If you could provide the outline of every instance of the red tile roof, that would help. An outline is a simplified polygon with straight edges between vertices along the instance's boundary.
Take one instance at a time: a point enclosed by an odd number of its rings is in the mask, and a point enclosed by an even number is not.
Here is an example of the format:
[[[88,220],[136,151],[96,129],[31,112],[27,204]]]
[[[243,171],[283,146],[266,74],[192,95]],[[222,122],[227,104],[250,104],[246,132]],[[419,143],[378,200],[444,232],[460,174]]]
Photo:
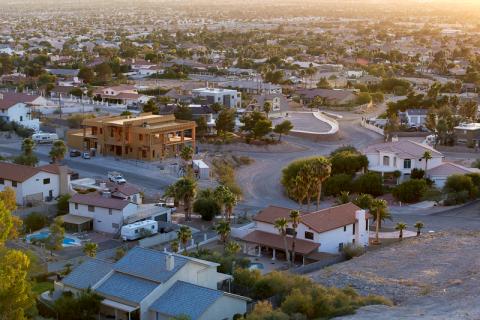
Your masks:
[[[122,210],[131,202],[114,198],[112,198],[103,196],[97,193],[91,194],[75,194],[70,200],[70,202],[75,203],[94,206],[111,209]]]
[[[34,167],[4,162],[0,162],[0,178],[13,181],[19,182],[23,182],[38,173],[43,171],[48,173],[55,174],[59,174],[59,165],[50,164],[38,167]],[[69,169],[67,169],[69,173],[73,172]]]
[[[272,248],[280,250],[285,250],[284,242],[284,238],[278,234],[270,233],[262,231],[256,230],[247,235],[242,239],[243,241],[263,245]],[[307,255],[317,249],[320,245],[320,244],[313,242],[300,239],[296,239],[295,246],[297,252],[303,255]],[[287,236],[287,244],[288,248],[292,248],[292,238]]]
[[[324,232],[345,226],[356,222],[356,211],[361,210],[360,208],[352,203],[349,203],[333,207],[332,207],[309,213],[301,212],[301,217],[302,223],[318,233]],[[253,218],[256,221],[274,224],[276,219],[284,217],[288,219],[291,209],[273,206],[269,206],[263,210]]]
[[[8,109],[18,103],[30,103],[34,101],[35,99],[39,98],[39,96],[22,93],[9,92],[7,93],[0,93],[0,110],[4,110]]]

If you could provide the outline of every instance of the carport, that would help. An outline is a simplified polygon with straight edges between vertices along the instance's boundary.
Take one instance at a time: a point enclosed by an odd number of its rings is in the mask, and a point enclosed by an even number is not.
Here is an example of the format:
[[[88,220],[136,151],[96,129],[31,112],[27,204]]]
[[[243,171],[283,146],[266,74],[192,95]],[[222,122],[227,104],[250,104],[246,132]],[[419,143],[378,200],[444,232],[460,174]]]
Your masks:
[[[68,214],[60,217],[63,219],[65,229],[70,232],[79,232],[88,231],[92,230],[93,226],[93,219],[91,218],[76,215]]]

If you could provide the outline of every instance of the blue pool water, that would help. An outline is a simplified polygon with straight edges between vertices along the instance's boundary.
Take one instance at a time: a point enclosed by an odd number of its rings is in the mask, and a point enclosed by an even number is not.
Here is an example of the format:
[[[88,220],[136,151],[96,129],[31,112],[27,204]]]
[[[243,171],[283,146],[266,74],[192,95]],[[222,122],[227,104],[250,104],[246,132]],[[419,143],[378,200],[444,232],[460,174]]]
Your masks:
[[[48,231],[42,231],[28,236],[26,237],[28,241],[35,240],[42,240],[47,239],[50,234],[50,232]],[[68,237],[65,237],[63,240],[63,245],[71,245],[76,244],[76,240]]]
[[[252,262],[251,262],[249,266],[250,271],[251,270],[258,269],[264,269],[264,265],[262,263]]]

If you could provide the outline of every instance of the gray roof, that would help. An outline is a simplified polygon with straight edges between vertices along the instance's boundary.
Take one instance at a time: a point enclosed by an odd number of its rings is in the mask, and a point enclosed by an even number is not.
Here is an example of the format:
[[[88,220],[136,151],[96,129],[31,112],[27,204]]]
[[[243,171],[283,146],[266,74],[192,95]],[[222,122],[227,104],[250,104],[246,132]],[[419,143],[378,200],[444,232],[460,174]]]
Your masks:
[[[422,144],[414,141],[406,140],[402,140],[394,142],[389,142],[371,145],[364,149],[363,153],[367,154],[372,153],[387,152],[391,152],[404,159],[409,158],[420,158],[423,156],[424,152],[429,151],[433,157],[443,157],[442,153],[425,144]]]
[[[63,76],[78,76],[79,72],[79,69],[46,69],[48,72],[54,75]]]
[[[150,310],[156,311],[165,315],[173,317],[181,315],[187,315],[191,320],[195,320],[201,317],[202,314],[224,294],[221,291],[199,286],[181,281],[177,281],[172,287],[151,305]]]
[[[175,255],[174,260],[175,261],[173,270],[169,271],[166,268],[166,259],[167,253],[140,247],[135,247],[129,251],[125,256],[116,263],[113,268],[117,271],[157,282],[165,282],[181,268],[187,263],[187,259],[178,255]]]
[[[66,285],[74,288],[81,289],[86,289],[89,287],[91,287],[99,281],[111,271],[113,264],[109,262],[101,260],[95,259],[91,259],[86,261],[72,271],[68,276],[64,278],[62,282]]]
[[[428,113],[428,110],[426,109],[407,109],[406,112],[409,115],[425,115],[425,117]]]
[[[158,283],[133,276],[117,272],[115,272],[104,282],[99,287],[94,290],[101,294],[122,299],[130,302],[139,303],[159,285]]]

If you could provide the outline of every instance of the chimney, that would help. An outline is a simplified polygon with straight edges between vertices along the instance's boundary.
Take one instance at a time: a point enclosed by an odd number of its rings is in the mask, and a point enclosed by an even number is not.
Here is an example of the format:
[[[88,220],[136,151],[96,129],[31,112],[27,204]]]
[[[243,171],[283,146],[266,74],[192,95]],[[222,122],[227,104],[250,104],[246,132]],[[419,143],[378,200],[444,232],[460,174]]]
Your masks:
[[[175,263],[174,259],[174,255],[171,253],[170,253],[166,255],[166,270],[168,271],[172,271],[174,268]]]
[[[3,97],[3,93],[0,93],[0,100],[3,100],[4,96]]]
[[[102,197],[107,198],[111,198],[111,192],[109,191],[102,191],[101,193]]]
[[[59,189],[61,195],[66,194],[70,192],[69,188],[70,182],[70,178],[68,172],[68,167],[64,165],[61,165],[58,167],[59,171],[59,180],[60,186],[59,184],[60,189],[60,191]]]

